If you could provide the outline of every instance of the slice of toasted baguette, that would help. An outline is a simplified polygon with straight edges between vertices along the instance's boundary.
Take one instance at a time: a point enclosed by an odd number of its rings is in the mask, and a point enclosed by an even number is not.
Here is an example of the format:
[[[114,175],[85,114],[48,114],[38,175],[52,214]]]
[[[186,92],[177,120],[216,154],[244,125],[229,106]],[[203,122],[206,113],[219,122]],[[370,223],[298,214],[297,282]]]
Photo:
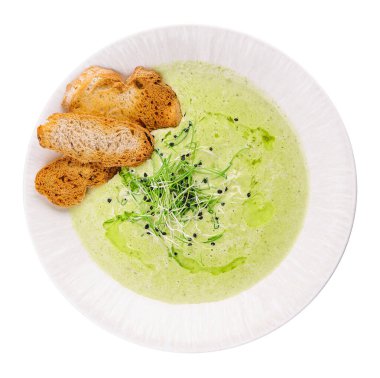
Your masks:
[[[97,92],[98,90],[107,91],[113,88],[117,91],[117,88],[123,87],[123,77],[115,71],[101,67],[95,66],[91,66],[83,71],[79,76],[66,86],[66,90],[62,104],[63,108],[67,111],[74,111],[76,106],[80,106],[76,113],[87,113],[85,112],[81,112],[80,104],[82,103],[84,107],[91,106],[91,100],[89,104],[88,101],[94,96],[93,92]],[[88,114],[97,115],[105,115],[103,114],[96,114],[96,112],[87,112]]]
[[[46,123],[38,127],[37,134],[41,146],[56,151],[85,163],[93,162],[98,163],[105,167],[136,166],[142,163],[150,157],[153,151],[152,137],[148,131],[140,126],[130,121],[123,121],[93,116],[69,113],[56,113],[49,117]]]
[[[150,130],[168,127],[174,127],[178,125],[182,117],[179,101],[174,91],[167,85],[163,83],[159,73],[139,66],[134,71],[132,75],[124,82],[120,74],[105,68],[94,66],[88,68],[76,79],[67,86],[62,105],[66,111],[81,114],[88,114],[124,120],[129,119],[146,127]]]
[[[83,199],[86,193],[87,187],[96,186],[108,181],[116,174],[118,168],[106,168],[96,163],[83,163],[69,157],[62,157],[53,161],[40,170],[37,174],[35,180],[35,187],[37,191],[55,205],[62,207],[69,207],[80,203]]]

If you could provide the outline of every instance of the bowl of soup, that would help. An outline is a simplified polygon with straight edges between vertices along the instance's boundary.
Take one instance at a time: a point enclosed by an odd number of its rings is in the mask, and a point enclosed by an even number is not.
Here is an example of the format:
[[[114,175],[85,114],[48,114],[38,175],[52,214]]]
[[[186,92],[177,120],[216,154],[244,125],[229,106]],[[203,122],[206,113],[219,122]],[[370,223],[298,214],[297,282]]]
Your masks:
[[[208,351],[226,348],[257,339],[282,325],[304,308],[318,293],[333,273],[345,249],[353,222],[356,199],[356,173],[351,146],[342,121],[327,95],[304,70],[281,52],[249,36],[227,30],[201,26],[180,26],[152,30],[123,39],[97,53],[81,64],[53,94],[41,116],[40,123],[51,113],[59,111],[65,85],[87,66],[96,65],[111,68],[128,75],[137,65],[153,68],[176,93],[181,105],[182,117],[179,126],[152,131],[155,148],[151,158],[138,167],[124,167],[109,182],[90,190],[82,203],[69,210],[58,209],[45,201],[34,191],[33,180],[39,167],[51,159],[53,153],[40,149],[34,137],[29,148],[25,172],[25,207],[30,230],[41,261],[57,286],[78,309],[101,326],[122,337],[150,347],[174,351]]]

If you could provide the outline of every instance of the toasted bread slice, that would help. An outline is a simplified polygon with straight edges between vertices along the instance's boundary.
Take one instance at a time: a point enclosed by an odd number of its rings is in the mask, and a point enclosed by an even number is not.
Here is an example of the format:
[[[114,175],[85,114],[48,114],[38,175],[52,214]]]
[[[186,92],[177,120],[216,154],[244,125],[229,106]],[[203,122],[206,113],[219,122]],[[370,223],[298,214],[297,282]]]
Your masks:
[[[124,82],[120,74],[105,68],[93,66],[86,69],[80,76],[67,86],[62,105],[66,111],[81,114],[88,114],[123,120],[129,119],[151,130],[168,127],[177,127],[182,117],[179,101],[174,91],[167,85],[163,83],[159,73],[139,66],[134,71],[132,75]]]
[[[80,114],[66,113],[56,113],[48,118],[48,122],[38,127],[37,134],[41,146],[56,151],[85,163],[93,162],[98,163],[105,167],[136,166],[142,163],[150,157],[153,151],[152,138],[149,131],[130,121],[124,121]]]
[[[118,168],[105,168],[96,163],[82,163],[69,157],[63,157],[55,160],[47,165],[38,172],[35,179],[35,186],[37,191],[55,205],[62,207],[69,207],[80,203],[83,199],[86,193],[87,187],[96,186],[106,182],[116,174]]]
[[[112,88],[113,86],[117,87],[121,85],[123,78],[120,74],[115,71],[97,66],[91,66],[82,72],[80,76],[67,85],[62,105],[66,111],[70,111],[70,107],[75,103],[77,97],[82,98],[86,98],[92,91],[101,89]],[[89,113],[95,115],[94,113]]]

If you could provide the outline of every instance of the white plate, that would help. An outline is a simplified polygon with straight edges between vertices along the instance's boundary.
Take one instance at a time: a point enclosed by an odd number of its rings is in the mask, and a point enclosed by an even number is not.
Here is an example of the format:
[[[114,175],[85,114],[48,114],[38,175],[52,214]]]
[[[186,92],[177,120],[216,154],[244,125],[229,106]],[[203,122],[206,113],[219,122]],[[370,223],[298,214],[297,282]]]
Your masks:
[[[52,96],[42,114],[39,123],[43,123],[48,115],[62,110],[60,104],[66,84],[81,72],[83,68],[93,64],[110,67],[129,74],[136,65],[152,66],[178,60],[199,60],[225,66],[248,78],[278,104],[290,120],[297,132],[306,156],[310,182],[309,204],[304,225],[292,250],[276,270],[250,289],[223,301],[188,305],[172,305],[143,297],[121,286],[95,264],[84,249],[72,227],[68,212],[55,208],[34,191],[34,178],[37,171],[55,155],[51,152],[40,148],[35,133],[33,133],[26,161],[24,190],[26,215],[34,243],[42,262],[55,284],[81,312],[114,334],[143,345],[166,350],[199,352],[223,349],[257,339],[282,325],[302,310],[320,291],[333,273],[345,249],[353,223],[356,201],[356,173],[351,146],[343,124],[331,101],[310,76],[299,66],[280,52],[254,38],[231,31],[201,26],[178,26],[148,31],[122,40],[102,50],[84,62],[63,82]]]

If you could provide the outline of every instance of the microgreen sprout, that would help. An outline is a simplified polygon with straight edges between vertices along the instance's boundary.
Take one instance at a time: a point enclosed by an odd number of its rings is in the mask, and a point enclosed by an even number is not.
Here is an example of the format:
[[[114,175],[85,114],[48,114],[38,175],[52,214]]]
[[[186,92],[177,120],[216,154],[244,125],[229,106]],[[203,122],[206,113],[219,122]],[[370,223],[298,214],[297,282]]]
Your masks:
[[[224,232],[221,233],[208,238],[205,242],[204,240],[204,243],[212,243],[219,239],[223,236]]]

